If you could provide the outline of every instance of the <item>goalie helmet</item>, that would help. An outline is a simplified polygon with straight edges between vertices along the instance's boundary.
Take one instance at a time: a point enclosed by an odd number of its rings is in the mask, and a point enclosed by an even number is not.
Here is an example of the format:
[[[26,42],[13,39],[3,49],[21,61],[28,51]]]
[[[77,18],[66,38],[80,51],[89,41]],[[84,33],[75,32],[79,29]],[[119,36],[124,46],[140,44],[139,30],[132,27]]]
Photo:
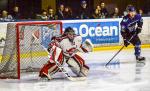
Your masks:
[[[75,33],[73,29],[71,27],[67,27],[65,30],[63,35],[67,36],[70,41],[73,42]]]
[[[75,34],[74,30],[70,27],[67,27],[64,32],[64,34],[73,34],[74,35]]]

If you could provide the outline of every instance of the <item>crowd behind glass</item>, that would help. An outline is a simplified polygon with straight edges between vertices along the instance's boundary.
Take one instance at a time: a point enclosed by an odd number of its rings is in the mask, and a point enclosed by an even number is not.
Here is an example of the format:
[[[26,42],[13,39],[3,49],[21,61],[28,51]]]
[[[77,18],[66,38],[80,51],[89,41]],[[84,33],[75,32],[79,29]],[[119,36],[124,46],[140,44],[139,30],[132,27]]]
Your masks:
[[[119,9],[118,7],[114,7],[113,9],[113,13],[108,12],[107,7],[106,9],[106,4],[103,2],[102,2],[98,5],[91,11],[88,9],[88,5],[86,1],[82,1],[81,4],[81,6],[79,10],[78,8],[78,12],[74,12],[71,8],[72,7],[62,4],[60,4],[56,11],[56,13],[54,13],[54,9],[49,6],[47,9],[48,10],[41,10],[43,11],[39,14],[35,14],[35,17],[33,19],[29,18],[27,20],[42,20],[44,21],[49,20],[61,20],[78,19],[97,19],[114,18],[120,18],[126,15],[127,13],[126,8],[124,12],[120,12],[123,14],[120,15]],[[20,8],[18,6],[14,6],[14,8],[13,8],[11,13],[6,10],[2,10],[0,16],[0,21],[3,22],[8,22],[12,21],[25,20],[27,19],[23,18],[21,13],[20,12]],[[137,9],[137,13],[141,14],[142,16],[146,15],[144,14],[142,9]]]

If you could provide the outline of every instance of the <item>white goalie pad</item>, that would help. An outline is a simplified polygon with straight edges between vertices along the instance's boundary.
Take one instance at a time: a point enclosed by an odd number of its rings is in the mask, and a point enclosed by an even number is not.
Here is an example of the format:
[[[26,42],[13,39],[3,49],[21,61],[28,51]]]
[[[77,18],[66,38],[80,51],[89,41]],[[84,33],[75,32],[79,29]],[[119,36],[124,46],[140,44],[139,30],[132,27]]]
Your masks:
[[[81,70],[83,76],[87,76],[89,72],[89,71],[90,70],[85,67],[84,66]]]
[[[72,58],[70,58],[67,62],[67,63],[69,66],[69,67],[72,71],[72,72],[78,76],[83,77],[83,76],[87,76],[89,71],[89,69],[88,69],[81,64],[76,60]],[[79,66],[79,64],[80,64],[80,65]]]
[[[67,61],[67,65],[68,64],[70,69],[71,69],[74,74],[79,75],[80,70],[81,68],[79,64],[72,58],[71,58]]]
[[[92,43],[89,39],[87,39],[83,42],[82,47],[88,51],[88,52],[92,52],[93,50],[94,45]]]

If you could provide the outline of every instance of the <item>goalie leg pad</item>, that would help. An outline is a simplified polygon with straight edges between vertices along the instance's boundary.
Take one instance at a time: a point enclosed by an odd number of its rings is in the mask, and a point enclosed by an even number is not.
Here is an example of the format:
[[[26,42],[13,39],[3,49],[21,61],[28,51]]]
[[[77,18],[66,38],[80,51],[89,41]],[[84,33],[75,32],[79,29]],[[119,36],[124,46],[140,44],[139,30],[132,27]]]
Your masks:
[[[73,73],[74,73],[78,76],[87,76],[89,69],[89,67],[85,65],[85,64],[84,60],[78,55],[76,54],[71,58],[67,61],[67,62]]]
[[[81,70],[81,74],[84,76],[87,76],[89,71],[89,68],[88,68],[84,66]]]
[[[49,75],[48,74],[49,70],[53,71],[55,66],[55,64],[54,63],[50,63],[48,60],[48,63],[44,65],[40,71],[39,76],[41,77],[45,77],[45,74]]]
[[[45,74],[49,75],[48,74],[51,76],[57,72],[59,71],[59,69],[57,65],[56,66],[55,62],[52,62],[50,61],[55,59],[56,60],[62,65],[64,62],[63,58],[64,60],[63,53],[62,52],[58,52],[60,53],[58,54],[57,50],[54,50],[53,54],[50,56],[55,55],[53,57],[50,57],[50,59],[47,63],[47,64],[44,65],[41,70],[39,74],[40,78],[41,77],[45,76]],[[54,58],[55,56],[56,54],[57,56],[58,57]]]
[[[81,65],[78,63],[72,58],[71,58],[67,60],[67,64],[70,66],[68,66],[72,71],[72,72],[78,76],[78,75],[80,72]]]

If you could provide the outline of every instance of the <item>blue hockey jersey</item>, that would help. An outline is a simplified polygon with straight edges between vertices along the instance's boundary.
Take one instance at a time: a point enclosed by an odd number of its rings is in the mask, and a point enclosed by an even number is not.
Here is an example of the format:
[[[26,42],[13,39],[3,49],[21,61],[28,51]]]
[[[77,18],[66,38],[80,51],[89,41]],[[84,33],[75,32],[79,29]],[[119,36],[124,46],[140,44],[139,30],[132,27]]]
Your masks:
[[[131,33],[132,31],[132,33],[136,31],[136,27],[138,27],[142,28],[143,23],[143,19],[142,19],[141,15],[137,14],[132,18],[131,19],[129,15],[124,16],[123,19],[120,24],[121,26],[121,32]]]

